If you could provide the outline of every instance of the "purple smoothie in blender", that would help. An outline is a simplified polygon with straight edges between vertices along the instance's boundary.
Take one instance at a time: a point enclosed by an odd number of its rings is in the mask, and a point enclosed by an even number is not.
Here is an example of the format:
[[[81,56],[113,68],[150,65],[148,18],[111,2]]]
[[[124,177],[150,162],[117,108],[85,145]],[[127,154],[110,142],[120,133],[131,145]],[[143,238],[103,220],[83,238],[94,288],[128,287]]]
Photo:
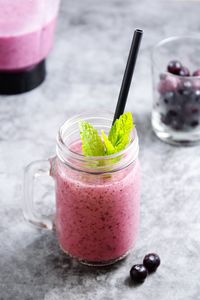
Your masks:
[[[0,94],[16,94],[28,91],[36,87],[44,81],[46,72],[45,67],[45,61],[52,47],[54,34],[59,6],[59,0],[17,0],[13,1],[7,0],[0,0],[0,84]]]

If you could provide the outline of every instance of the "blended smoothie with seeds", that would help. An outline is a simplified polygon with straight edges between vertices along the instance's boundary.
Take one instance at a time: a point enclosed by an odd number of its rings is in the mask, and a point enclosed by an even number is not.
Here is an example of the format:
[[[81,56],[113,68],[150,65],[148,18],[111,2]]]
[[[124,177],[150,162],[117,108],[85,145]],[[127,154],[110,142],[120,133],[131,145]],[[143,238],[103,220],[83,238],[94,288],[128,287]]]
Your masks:
[[[59,241],[61,248],[67,253],[83,261],[96,262],[103,262],[115,260],[126,255],[132,248],[135,244],[139,221],[140,176],[140,165],[138,159],[134,160],[130,165],[109,174],[94,174],[86,172],[80,172],[63,163],[57,158],[55,162],[55,167],[54,174],[56,185],[56,228]],[[77,142],[72,145],[73,151],[81,153],[81,142]]]

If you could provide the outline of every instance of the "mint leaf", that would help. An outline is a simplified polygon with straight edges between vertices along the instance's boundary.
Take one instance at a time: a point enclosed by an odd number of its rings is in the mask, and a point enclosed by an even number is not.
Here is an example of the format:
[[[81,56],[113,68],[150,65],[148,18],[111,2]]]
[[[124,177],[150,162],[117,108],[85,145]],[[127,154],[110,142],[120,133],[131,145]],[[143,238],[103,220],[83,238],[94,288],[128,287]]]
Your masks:
[[[101,138],[98,134],[98,131],[89,123],[85,121],[80,121],[79,124],[80,134],[82,142],[82,151],[85,156],[104,156],[105,154],[104,144]]]
[[[82,142],[82,151],[85,156],[99,156],[110,155],[118,152],[126,148],[127,145],[129,144],[131,139],[130,134],[135,125],[134,126],[132,115],[129,111],[120,116],[120,118],[116,120],[114,124],[111,128],[108,137],[102,129],[101,132],[101,136],[99,136],[98,131],[89,123],[85,121],[79,121],[80,134]]]
[[[131,112],[127,112],[122,115],[121,115],[119,119],[116,120],[114,124],[111,128],[108,138],[111,143],[114,147],[116,151],[114,152],[117,152],[123,150],[130,142],[130,134],[135,125],[134,125],[132,116]]]
[[[102,137],[104,142],[105,150],[105,155],[110,155],[115,153],[116,151],[116,149],[115,148],[109,140],[107,136],[103,130],[101,130]]]

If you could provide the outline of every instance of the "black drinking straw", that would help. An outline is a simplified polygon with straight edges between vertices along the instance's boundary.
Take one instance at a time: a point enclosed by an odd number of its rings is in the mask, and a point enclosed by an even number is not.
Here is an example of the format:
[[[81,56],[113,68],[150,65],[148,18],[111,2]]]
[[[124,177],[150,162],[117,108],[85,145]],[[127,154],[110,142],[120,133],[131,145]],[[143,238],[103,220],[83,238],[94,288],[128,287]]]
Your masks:
[[[117,104],[113,121],[113,125],[115,121],[115,120],[119,118],[123,113],[125,108],[126,103],[133,74],[136,62],[139,49],[141,40],[142,38],[143,31],[139,29],[136,29],[134,33],[132,42],[130,50],[126,67],[123,78],[119,95]]]

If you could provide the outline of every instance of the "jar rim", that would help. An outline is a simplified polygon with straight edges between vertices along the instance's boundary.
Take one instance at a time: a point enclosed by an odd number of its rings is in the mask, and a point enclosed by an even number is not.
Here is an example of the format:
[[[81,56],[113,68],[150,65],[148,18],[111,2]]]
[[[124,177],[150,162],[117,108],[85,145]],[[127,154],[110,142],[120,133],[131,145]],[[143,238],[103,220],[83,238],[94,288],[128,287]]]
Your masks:
[[[123,156],[130,152],[134,152],[134,160],[136,160],[138,156],[139,149],[137,132],[135,128],[133,128],[132,133],[132,139],[129,145],[124,149],[116,153],[110,155],[100,156],[84,156],[83,154],[73,151],[70,147],[64,140],[64,132],[72,126],[77,124],[79,120],[91,120],[98,119],[104,121],[110,121],[111,125],[112,124],[113,116],[113,114],[109,113],[102,113],[96,112],[98,113],[88,113],[76,115],[74,117],[70,118],[66,121],[64,123],[59,129],[57,137],[57,154],[60,159],[65,163],[67,163],[67,159],[69,156],[72,160],[80,162],[86,161],[90,163],[102,160],[107,161]],[[97,167],[95,168],[101,169],[101,167]]]
[[[185,35],[181,36],[174,36],[168,37],[159,41],[152,49],[151,53],[151,57],[152,65],[157,67],[157,65],[155,55],[156,51],[162,47],[172,42],[179,41],[183,41],[184,39],[193,40],[199,41],[199,45],[200,43],[200,38],[198,35],[194,35],[190,36],[188,35]],[[174,74],[171,73],[167,71],[163,71],[162,73],[169,76],[183,79],[185,78],[190,80],[194,80],[199,78],[200,76],[182,76]]]
[[[196,35],[191,36],[187,35],[182,35],[184,36],[174,36],[168,37],[164,39],[163,39],[156,44],[153,48],[154,49],[159,48],[159,47],[164,45],[170,42],[175,41],[187,39],[194,40],[199,40],[200,43],[200,37]]]

